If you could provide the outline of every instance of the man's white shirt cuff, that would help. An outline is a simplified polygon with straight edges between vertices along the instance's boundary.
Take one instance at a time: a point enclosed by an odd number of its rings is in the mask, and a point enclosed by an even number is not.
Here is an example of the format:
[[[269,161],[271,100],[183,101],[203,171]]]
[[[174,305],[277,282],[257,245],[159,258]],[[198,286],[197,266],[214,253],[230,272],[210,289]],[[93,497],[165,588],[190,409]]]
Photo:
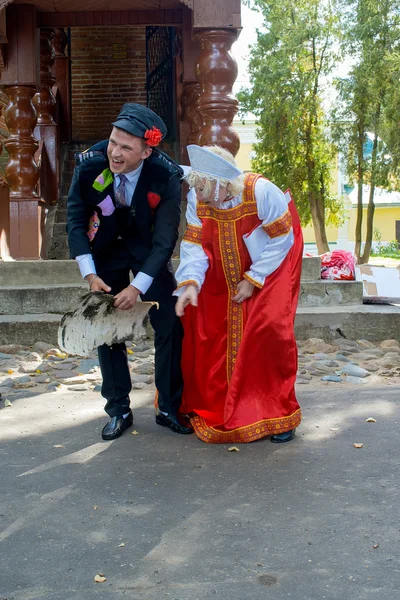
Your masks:
[[[94,261],[91,254],[83,254],[85,255],[80,255],[76,257],[76,261],[77,261],[81,274],[83,278],[90,274],[96,274],[96,270],[95,268]]]
[[[140,272],[134,277],[134,278],[131,283],[131,285],[138,289],[142,294],[145,294],[148,290],[153,282],[154,278],[144,273]]]

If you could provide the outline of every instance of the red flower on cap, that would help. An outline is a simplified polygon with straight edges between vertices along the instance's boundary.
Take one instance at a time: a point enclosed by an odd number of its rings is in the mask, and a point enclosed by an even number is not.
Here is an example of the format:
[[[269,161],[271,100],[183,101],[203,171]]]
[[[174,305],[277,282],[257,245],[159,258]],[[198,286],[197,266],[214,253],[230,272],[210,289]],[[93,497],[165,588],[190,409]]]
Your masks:
[[[161,141],[163,137],[163,136],[160,130],[154,126],[153,125],[152,129],[148,129],[144,134],[145,143],[151,147],[153,147],[158,146],[158,145]]]

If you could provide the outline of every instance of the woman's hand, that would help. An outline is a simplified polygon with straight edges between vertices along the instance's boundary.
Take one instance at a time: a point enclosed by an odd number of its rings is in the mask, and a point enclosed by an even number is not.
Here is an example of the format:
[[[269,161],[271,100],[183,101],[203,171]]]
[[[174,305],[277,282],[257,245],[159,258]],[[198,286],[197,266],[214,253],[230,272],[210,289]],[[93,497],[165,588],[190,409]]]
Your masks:
[[[178,298],[175,308],[176,313],[178,317],[182,317],[184,314],[184,310],[190,303],[193,307],[198,305],[198,291],[196,286],[192,284],[189,284]]]
[[[236,290],[236,294],[233,298],[233,302],[241,303],[252,296],[255,286],[250,282],[244,278],[238,285]]]

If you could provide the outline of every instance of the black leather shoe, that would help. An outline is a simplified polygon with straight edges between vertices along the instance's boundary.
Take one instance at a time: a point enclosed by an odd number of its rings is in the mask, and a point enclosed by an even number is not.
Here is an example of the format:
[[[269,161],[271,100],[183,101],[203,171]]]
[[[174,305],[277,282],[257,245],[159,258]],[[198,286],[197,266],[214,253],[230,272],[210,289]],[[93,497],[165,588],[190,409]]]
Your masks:
[[[283,433],[271,436],[271,442],[274,443],[284,443],[289,441],[292,440],[295,434],[296,429],[294,429]]]
[[[133,424],[133,415],[130,410],[129,413],[125,418],[122,415],[111,418],[111,419],[102,430],[102,440],[112,440],[117,438],[121,436],[123,432]]]
[[[174,432],[182,434],[188,434],[193,433],[193,428],[185,426],[180,424],[176,416],[172,414],[165,415],[159,412],[158,412],[155,419],[157,424],[170,428]]]

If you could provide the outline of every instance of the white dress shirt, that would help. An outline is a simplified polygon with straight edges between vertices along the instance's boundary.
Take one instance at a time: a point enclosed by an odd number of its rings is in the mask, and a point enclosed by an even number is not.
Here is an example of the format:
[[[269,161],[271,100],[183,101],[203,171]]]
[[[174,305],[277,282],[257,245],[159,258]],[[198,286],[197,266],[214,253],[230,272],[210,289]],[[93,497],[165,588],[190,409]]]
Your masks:
[[[131,205],[134,192],[143,167],[143,161],[138,168],[131,172],[125,174],[127,178],[125,189],[126,191],[125,198],[127,205]],[[96,274],[95,264],[91,254],[84,254],[76,257],[81,274],[83,278],[90,274]],[[146,293],[152,283],[154,278],[139,271],[130,284],[140,291],[142,294]],[[120,184],[120,179],[119,175],[115,175],[114,180],[114,193]]]
[[[288,209],[289,198],[269,180],[259,178],[255,186],[255,194],[258,216],[262,223],[251,234],[248,239],[243,238],[252,260],[252,264],[246,274],[260,286],[264,285],[265,279],[282,264],[294,242],[293,229],[286,234],[275,238],[270,238],[263,229],[263,225],[273,222],[284,214]],[[196,281],[199,292],[203,284],[209,264],[209,260],[202,246],[183,240],[180,247],[180,263],[175,276],[179,287],[173,294],[179,296],[185,291],[186,287],[181,285],[186,281]],[[187,206],[186,219],[188,224],[201,228],[202,223],[197,214],[197,207],[196,194],[194,190],[190,190],[187,197]],[[241,194],[232,199],[218,204],[218,209],[232,209],[243,202]]]

